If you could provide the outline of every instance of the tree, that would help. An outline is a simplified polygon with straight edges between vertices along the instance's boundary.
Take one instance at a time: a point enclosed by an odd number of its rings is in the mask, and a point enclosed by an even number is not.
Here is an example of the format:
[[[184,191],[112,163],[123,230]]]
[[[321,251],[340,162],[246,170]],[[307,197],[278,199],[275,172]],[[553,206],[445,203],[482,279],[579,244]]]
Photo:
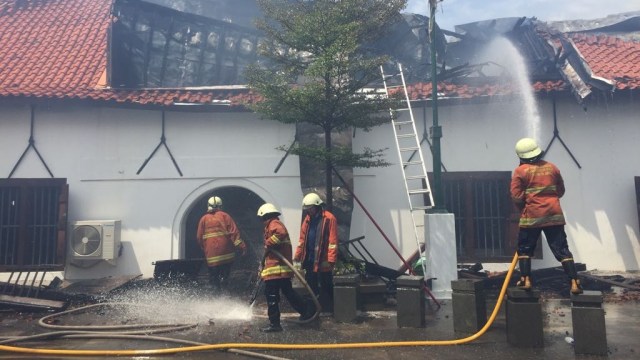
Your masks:
[[[264,118],[290,124],[306,123],[318,126],[324,134],[324,147],[304,146],[298,142],[286,150],[295,155],[311,158],[324,163],[327,203],[331,208],[333,197],[332,169],[339,166],[366,167],[388,166],[382,157],[384,149],[366,149],[361,153],[353,153],[351,149],[332,145],[331,133],[354,129],[368,131],[374,127],[389,122],[389,109],[398,107],[398,101],[377,95],[372,91],[366,91],[367,87],[381,80],[380,66],[388,61],[388,57],[378,53],[370,45],[381,38],[390,27],[401,19],[400,11],[406,6],[406,0],[257,0],[265,16],[257,21],[256,27],[264,32],[265,38],[259,50],[263,60],[247,68],[245,75],[250,87],[258,92],[264,99],[251,107]]]

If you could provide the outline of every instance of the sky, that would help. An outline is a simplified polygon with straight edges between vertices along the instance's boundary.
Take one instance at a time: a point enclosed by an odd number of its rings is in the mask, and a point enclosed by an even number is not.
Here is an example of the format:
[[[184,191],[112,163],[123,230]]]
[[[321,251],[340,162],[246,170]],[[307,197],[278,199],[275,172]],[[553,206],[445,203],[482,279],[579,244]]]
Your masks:
[[[435,16],[436,21],[441,28],[448,30],[454,30],[454,26],[471,22],[504,17],[535,17],[543,21],[590,19],[602,18],[608,15],[640,10],[640,0],[443,0],[438,3],[438,7]],[[428,0],[409,0],[406,12],[429,16]]]

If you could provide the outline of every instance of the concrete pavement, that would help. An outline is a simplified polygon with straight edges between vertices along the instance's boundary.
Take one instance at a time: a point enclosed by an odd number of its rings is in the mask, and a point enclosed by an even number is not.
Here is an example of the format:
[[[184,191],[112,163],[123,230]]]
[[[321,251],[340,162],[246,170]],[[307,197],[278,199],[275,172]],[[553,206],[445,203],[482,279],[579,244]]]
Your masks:
[[[297,318],[297,314],[283,313],[283,333],[264,334],[259,330],[266,322],[266,305],[260,302],[252,309],[236,298],[219,299],[202,297],[198,294],[179,294],[166,290],[112,299],[126,305],[114,310],[98,308],[84,313],[72,314],[57,318],[52,322],[62,325],[104,325],[160,322],[193,323],[198,325],[190,329],[156,335],[170,338],[209,344],[232,343],[289,344],[335,344],[460,339],[472,334],[454,333],[453,328],[452,307],[450,301],[442,301],[439,310],[430,302],[425,328],[398,328],[396,324],[395,309],[391,307],[381,311],[362,313],[355,323],[339,323],[329,316],[322,316],[313,324],[302,326],[286,321]],[[640,304],[633,300],[620,301],[610,296],[604,304],[608,349],[608,356],[575,355],[570,340],[572,336],[571,312],[569,299],[546,297],[542,302],[544,321],[544,346],[540,348],[516,348],[507,342],[504,309],[503,305],[495,321],[487,333],[471,343],[451,346],[416,346],[348,349],[304,350],[248,350],[273,356],[292,359],[408,359],[415,358],[444,359],[498,359],[511,358],[520,360],[535,359],[633,359],[640,358],[640,344],[637,339],[640,334]],[[88,339],[68,339],[40,340],[14,344],[16,346],[38,349],[101,349],[110,350],[133,349],[159,349],[179,347],[187,345],[158,341],[92,338]],[[40,326],[38,321],[44,314],[3,311],[0,315],[0,337],[24,336],[51,331]],[[214,350],[165,355],[135,355],[128,358],[137,359],[181,358],[188,359],[248,359],[253,357]],[[59,359],[79,358],[75,356],[47,356],[0,351],[0,359],[32,359],[36,358]],[[487,314],[492,312],[496,297],[489,294],[487,298]],[[127,356],[89,356],[84,358],[123,359]]]

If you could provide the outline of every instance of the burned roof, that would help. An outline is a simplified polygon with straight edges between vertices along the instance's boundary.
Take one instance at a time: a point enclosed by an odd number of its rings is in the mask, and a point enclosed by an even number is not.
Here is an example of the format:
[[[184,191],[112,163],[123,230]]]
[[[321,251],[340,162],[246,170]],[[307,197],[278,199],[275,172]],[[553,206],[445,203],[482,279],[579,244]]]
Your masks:
[[[135,0],[119,0],[115,2],[110,53],[111,62],[110,83],[113,88],[183,88],[187,87],[244,84],[243,71],[247,65],[256,62],[259,37],[257,30],[226,21],[181,12],[164,7]]]
[[[625,13],[610,15],[604,18],[588,20],[576,20],[554,21],[547,23],[552,28],[563,33],[580,33],[594,35],[606,35],[616,37],[626,41],[640,41],[640,11],[634,11]]]
[[[81,99],[122,103],[170,106],[181,103],[215,105],[238,105],[259,98],[242,85],[242,67],[255,59],[255,47],[259,39],[253,28],[238,20],[216,19],[166,8],[138,0],[85,0],[19,1],[0,2],[0,93],[0,97],[17,98]],[[466,98],[514,93],[514,89],[499,81],[499,74],[489,73],[500,65],[479,59],[478,52],[496,35],[508,38],[520,51],[530,68],[530,82],[537,91],[573,91],[580,101],[591,92],[636,89],[640,86],[640,43],[621,39],[612,35],[636,24],[637,18],[632,16],[594,31],[564,33],[533,18],[510,18],[460,25],[455,33],[443,31],[437,35],[439,85],[444,96]],[[387,52],[407,68],[412,100],[430,98],[429,57],[427,35],[428,18],[414,14],[404,14],[405,23],[396,24],[391,35],[380,44],[379,50]],[[223,17],[233,17],[229,11]]]

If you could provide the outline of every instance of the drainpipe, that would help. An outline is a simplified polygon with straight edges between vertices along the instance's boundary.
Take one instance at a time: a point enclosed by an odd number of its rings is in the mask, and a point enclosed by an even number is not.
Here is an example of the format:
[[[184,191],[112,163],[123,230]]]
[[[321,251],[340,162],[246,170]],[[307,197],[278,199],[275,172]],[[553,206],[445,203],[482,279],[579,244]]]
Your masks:
[[[438,95],[437,82],[437,62],[435,40],[435,15],[437,4],[437,0],[429,0],[430,7],[429,34],[431,62],[432,97],[433,125],[431,129],[431,134],[433,145],[432,155],[433,161],[433,188],[434,206],[430,212],[435,213],[442,213],[446,211],[443,207],[442,178],[441,173],[441,153],[440,140],[442,136],[442,130],[438,123],[438,112],[437,99]]]

